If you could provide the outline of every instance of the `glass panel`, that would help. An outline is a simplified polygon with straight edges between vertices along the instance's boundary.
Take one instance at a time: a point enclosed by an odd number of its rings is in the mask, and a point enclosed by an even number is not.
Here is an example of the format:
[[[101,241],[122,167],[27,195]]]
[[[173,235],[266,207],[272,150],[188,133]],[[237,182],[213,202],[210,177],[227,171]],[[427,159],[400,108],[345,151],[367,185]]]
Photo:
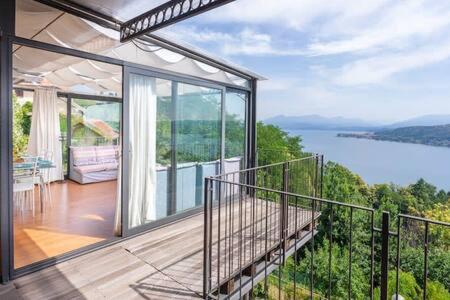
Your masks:
[[[85,99],[71,99],[71,146],[94,146],[119,145],[120,127],[121,103],[106,100],[102,101]]]
[[[183,211],[203,204],[203,178],[207,176],[212,176],[220,173],[221,137],[221,108],[222,90],[202,87],[180,83],[178,85],[178,94],[176,106],[176,150],[177,168],[176,177],[177,181],[176,186],[176,212]]]
[[[13,81],[15,93],[12,98],[13,116],[13,156],[14,160],[12,176],[13,186],[13,197],[11,201],[14,212],[13,218],[14,234],[14,268],[20,268],[30,264],[55,257],[120,235],[120,224],[115,221],[116,209],[118,200],[118,180],[120,156],[118,143],[120,139],[120,103],[89,100],[66,100],[70,92],[77,91],[95,99],[98,94],[111,90],[104,85],[115,81],[114,87],[119,93],[122,89],[122,68],[106,64],[100,64],[77,57],[16,45],[13,59]],[[73,122],[68,127],[69,110],[74,114]],[[67,68],[74,62],[79,68]],[[67,139],[72,134],[74,139]]]
[[[244,158],[246,153],[245,149],[246,145],[246,117],[247,93],[243,92],[227,92],[225,104],[225,159],[233,159],[241,161],[241,167],[243,167]]]
[[[137,227],[167,216],[172,198],[171,178],[172,136],[172,106],[171,95],[172,85],[170,81],[134,74],[130,74],[129,115],[129,141],[130,145],[129,168],[129,228]]]
[[[68,122],[67,113],[68,105],[67,98],[63,97],[58,97],[57,102],[59,116],[60,126],[60,137],[62,152],[63,168],[63,172],[64,176],[67,176],[69,167],[68,166],[68,152],[69,147],[67,139]]]

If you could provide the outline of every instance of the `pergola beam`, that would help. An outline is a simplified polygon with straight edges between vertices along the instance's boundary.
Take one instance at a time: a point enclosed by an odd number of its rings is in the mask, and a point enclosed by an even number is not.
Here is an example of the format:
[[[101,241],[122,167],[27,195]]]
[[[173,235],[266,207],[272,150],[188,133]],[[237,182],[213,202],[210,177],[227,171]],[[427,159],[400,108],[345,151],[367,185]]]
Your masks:
[[[236,0],[171,0],[122,24],[120,28],[120,36],[121,42],[125,42],[131,39],[138,37],[142,35],[162,28],[180,21],[194,16],[234,1]]]

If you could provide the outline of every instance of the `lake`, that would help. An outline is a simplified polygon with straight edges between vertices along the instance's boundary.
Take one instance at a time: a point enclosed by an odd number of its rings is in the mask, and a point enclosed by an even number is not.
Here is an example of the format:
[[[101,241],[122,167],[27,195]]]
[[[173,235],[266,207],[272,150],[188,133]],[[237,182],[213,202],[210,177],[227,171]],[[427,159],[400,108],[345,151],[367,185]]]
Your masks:
[[[427,182],[431,183],[441,189],[450,190],[450,148],[384,141],[378,141],[365,139],[349,138],[340,138],[336,137],[337,133],[343,131],[297,130],[288,131],[292,135],[301,135],[303,140],[303,144],[305,151],[324,154],[325,160],[330,160],[343,165],[359,175],[369,184],[380,183],[387,183],[391,182],[400,185],[407,185],[415,182],[420,178],[424,178]]]

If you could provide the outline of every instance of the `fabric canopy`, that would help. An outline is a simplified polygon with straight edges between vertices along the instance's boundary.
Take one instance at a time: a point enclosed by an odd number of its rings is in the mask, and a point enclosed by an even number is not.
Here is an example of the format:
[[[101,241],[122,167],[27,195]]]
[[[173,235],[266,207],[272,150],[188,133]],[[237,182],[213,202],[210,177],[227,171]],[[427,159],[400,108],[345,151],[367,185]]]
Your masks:
[[[230,84],[247,85],[247,80],[174,52],[146,42],[135,40],[124,44],[120,43],[118,32],[44,5],[31,0],[17,0],[16,31],[18,35],[36,40],[69,48],[77,49],[152,67]],[[69,91],[80,85],[89,87],[98,93],[115,93],[117,97],[121,95],[121,67],[87,60],[42,50],[36,56],[36,49],[19,46],[15,46],[13,50],[14,54],[14,84],[29,83],[39,84],[36,80],[37,78],[59,87],[64,90]]]

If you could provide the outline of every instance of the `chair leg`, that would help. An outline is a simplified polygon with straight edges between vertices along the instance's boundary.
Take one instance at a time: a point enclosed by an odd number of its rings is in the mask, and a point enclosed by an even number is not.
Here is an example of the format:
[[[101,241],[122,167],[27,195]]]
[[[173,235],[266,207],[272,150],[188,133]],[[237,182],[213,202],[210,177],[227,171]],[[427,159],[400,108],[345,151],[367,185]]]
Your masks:
[[[35,215],[35,196],[34,185],[33,188],[30,192],[31,196],[31,207],[33,215],[34,217]]]
[[[47,187],[46,189],[48,193],[48,197],[49,197],[48,199],[50,207],[51,208],[53,208],[53,204],[52,195],[51,183],[49,182],[47,183]]]

